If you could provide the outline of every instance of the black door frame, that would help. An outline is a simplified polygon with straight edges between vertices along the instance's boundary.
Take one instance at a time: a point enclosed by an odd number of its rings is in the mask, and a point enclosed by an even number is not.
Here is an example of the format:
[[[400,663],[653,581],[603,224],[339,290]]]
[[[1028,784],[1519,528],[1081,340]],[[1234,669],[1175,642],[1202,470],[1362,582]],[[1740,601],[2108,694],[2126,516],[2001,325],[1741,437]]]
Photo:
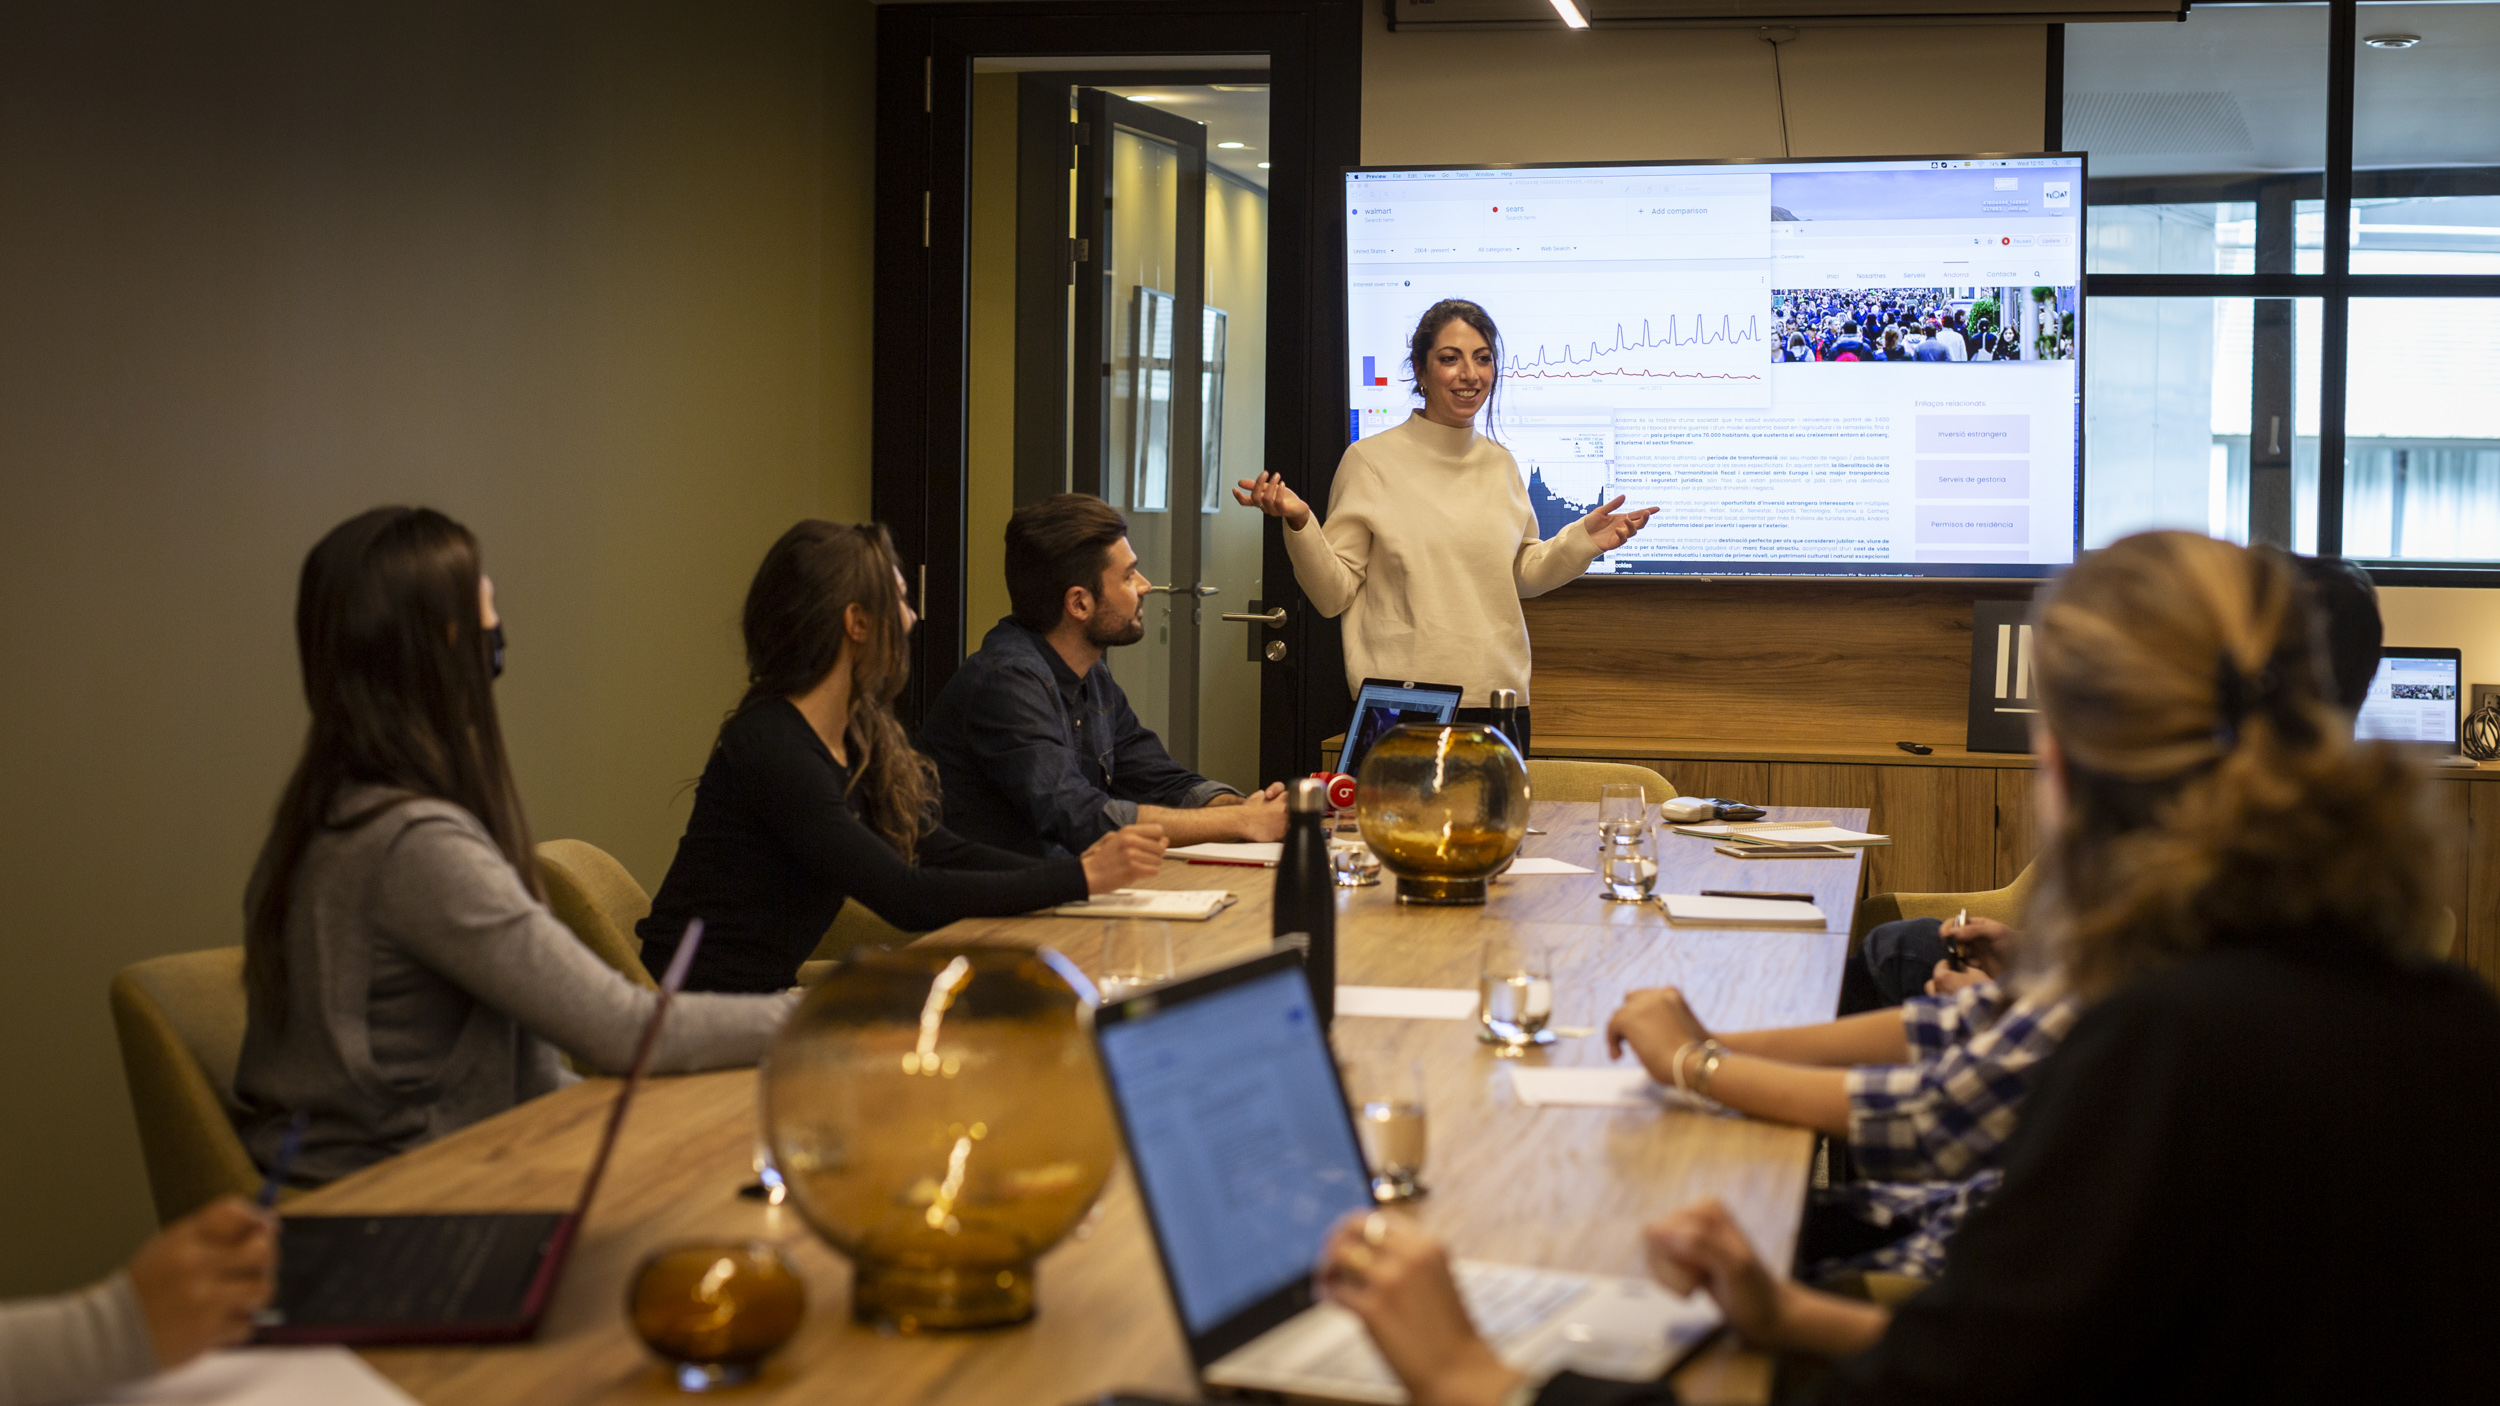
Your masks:
[[[1357,0],[1231,0],[1221,10],[1183,0],[1096,0],[1043,15],[1022,3],[881,6],[878,17],[877,139],[872,506],[907,561],[924,566],[927,584],[902,714],[913,725],[964,655],[966,562],[965,394],[971,73],[974,56],[1269,54],[1271,95],[1269,327],[1265,464],[1314,502],[1324,502],[1344,444],[1343,217],[1336,215],[1339,169],[1360,163],[1362,13]],[[1262,565],[1266,603],[1286,606],[1285,659],[1262,666],[1261,780],[1281,779],[1315,764],[1319,739],[1340,729],[1348,704],[1336,623],[1317,619],[1296,586],[1277,522],[1268,521]]]

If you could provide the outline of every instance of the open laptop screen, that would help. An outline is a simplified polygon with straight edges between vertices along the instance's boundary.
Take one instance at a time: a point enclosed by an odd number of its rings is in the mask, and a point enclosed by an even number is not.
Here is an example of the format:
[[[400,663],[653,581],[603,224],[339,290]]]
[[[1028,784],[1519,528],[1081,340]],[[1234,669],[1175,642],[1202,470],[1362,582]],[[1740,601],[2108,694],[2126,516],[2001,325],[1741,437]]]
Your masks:
[[[2440,745],[2452,749],[2459,740],[2460,652],[2452,649],[2392,648],[2382,649],[2380,661],[2356,720],[2355,735],[2359,738]]]
[[[1355,776],[1366,752],[1389,730],[1405,722],[1446,723],[1452,721],[1464,692],[1460,686],[1372,679],[1365,679],[1360,686],[1336,770]]]
[[[1190,983],[1130,1002],[1098,1035],[1107,1081],[1127,1137],[1130,1156],[1186,1330],[1193,1339],[1310,1275],[1327,1228],[1349,1211],[1372,1206],[1368,1172],[1345,1108],[1340,1085],[1300,966],[1287,960],[1245,980],[1193,993]]]

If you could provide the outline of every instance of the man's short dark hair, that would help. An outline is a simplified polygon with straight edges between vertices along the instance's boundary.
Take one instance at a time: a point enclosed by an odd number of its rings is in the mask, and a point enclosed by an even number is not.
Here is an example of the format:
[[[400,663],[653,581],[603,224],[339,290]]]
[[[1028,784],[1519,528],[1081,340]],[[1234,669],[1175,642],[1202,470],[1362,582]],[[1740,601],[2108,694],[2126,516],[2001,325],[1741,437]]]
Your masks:
[[[1080,586],[1099,594],[1110,548],[1129,534],[1124,518],[1102,500],[1089,494],[1060,493],[1021,508],[1012,515],[1005,530],[1005,575],[1014,617],[1028,628],[1043,633],[1055,628],[1063,617],[1067,589]]]
[[[2343,558],[2302,557],[2298,561],[2322,618],[2335,702],[2346,711],[2357,711],[2365,700],[2378,667],[2384,629],[2373,583],[2363,568]]]

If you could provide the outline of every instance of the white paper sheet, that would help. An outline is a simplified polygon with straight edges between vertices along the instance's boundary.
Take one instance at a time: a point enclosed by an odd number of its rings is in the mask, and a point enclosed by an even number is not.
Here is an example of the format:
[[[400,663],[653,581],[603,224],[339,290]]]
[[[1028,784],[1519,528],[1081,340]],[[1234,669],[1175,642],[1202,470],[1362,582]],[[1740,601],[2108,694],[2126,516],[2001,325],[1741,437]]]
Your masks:
[[[93,1406],[415,1406],[414,1400],[343,1347],[244,1348],[210,1353],[174,1371],[90,1400]]]
[[[1336,990],[1334,1015],[1351,1016],[1475,1021],[1479,1013],[1479,993],[1473,990],[1340,985]]]
[[[1281,862],[1282,842],[1202,842],[1190,845],[1167,848],[1166,855],[1171,858],[1228,861],[1238,863],[1257,863],[1272,867]]]
[[[1558,1067],[1521,1064],[1510,1067],[1514,1093],[1524,1105],[1611,1108],[1681,1108],[1707,1111],[1714,1107],[1652,1080],[1642,1067]]]
[[[1515,859],[1503,877],[1558,875],[1587,875],[1594,872],[1591,868],[1575,865],[1559,859],[1522,857]]]
[[[1124,888],[1092,897],[1081,903],[1062,905],[1048,911],[1057,916],[1084,918],[1140,918],[1186,921],[1206,920],[1235,900],[1229,892],[1208,890],[1149,890]]]
[[[1861,832],[1827,824],[1754,822],[1730,824],[1722,822],[1678,826],[1674,827],[1678,833],[1714,838],[1721,837],[1782,844],[1820,844],[1862,846],[1889,843],[1889,836],[1870,832]]]

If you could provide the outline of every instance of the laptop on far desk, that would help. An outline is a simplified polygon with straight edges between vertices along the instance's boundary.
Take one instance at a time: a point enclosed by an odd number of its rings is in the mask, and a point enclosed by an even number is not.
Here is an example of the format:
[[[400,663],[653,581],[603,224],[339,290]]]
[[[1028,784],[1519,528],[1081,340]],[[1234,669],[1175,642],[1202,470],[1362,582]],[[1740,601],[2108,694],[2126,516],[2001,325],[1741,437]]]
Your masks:
[[[577,1200],[570,1211],[457,1214],[291,1215],[281,1218],[277,1296],[255,1337],[262,1343],[374,1346],[476,1344],[521,1341],[534,1336],[618,1138],[627,1110],[646,1072],[662,1023],[702,938],[700,922],[690,923],[670,965]]]
[[[2462,687],[2461,651],[2454,648],[2382,647],[2378,667],[2355,721],[2355,737],[2365,740],[2385,740],[2423,751],[2433,766],[2471,767],[2477,764],[2459,754]]]
[[[1339,1402],[1401,1403],[1407,1395],[1350,1311],[1314,1301],[1310,1280],[1321,1243],[1338,1218],[1372,1206],[1371,1179],[1297,953],[1270,954],[1103,1006],[1096,1014],[1095,1040],[1167,1285],[1197,1374],[1210,1390]],[[1655,1378],[1711,1334],[1721,1317],[1705,1294],[1678,1298],[1649,1281],[1461,1261],[1458,1284],[1479,1330],[1505,1361],[1542,1376],[1567,1368],[1628,1381]]]
[[[1352,717],[1347,727],[1336,769],[1340,774],[1355,775],[1365,754],[1389,730],[1404,723],[1447,724],[1454,718],[1464,693],[1461,686],[1366,678],[1358,688]]]

